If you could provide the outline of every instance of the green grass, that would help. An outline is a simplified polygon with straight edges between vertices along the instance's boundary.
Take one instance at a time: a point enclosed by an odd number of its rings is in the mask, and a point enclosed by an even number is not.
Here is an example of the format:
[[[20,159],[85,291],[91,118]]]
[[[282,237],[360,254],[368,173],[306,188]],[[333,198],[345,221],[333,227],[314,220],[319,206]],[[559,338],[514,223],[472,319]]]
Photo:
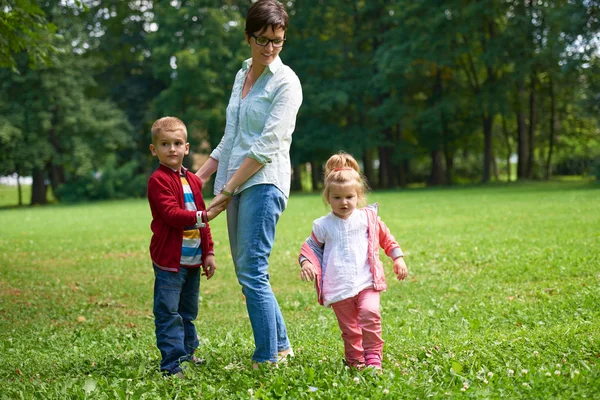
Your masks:
[[[0,185],[0,209],[6,208],[17,207],[19,203],[19,196],[17,187],[15,186]],[[22,205],[29,205],[31,202],[31,185],[22,185],[21,196]],[[54,198],[52,193],[52,189],[48,187],[48,202],[50,203],[54,202]]]
[[[212,223],[219,268],[212,281],[202,281],[200,311],[197,323],[201,344],[199,354],[207,359],[206,367],[186,367],[184,380],[164,378],[158,373],[159,353],[155,346],[152,307],[153,276],[148,254],[150,216],[146,200],[108,202],[82,205],[0,209],[0,398],[216,398],[304,398],[329,399],[457,397],[490,398],[597,398],[600,386],[600,189],[587,181],[544,184],[533,183],[445,189],[371,193],[368,200],[380,203],[381,215],[404,249],[410,274],[406,282],[394,281],[390,260],[384,259],[390,289],[381,295],[385,346],[383,375],[349,370],[342,365],[343,345],[333,312],[318,305],[312,285],[300,281],[296,262],[299,246],[310,232],[312,220],[327,212],[318,195],[293,195],[279,223],[276,243],[271,258],[271,280],[285,318],[296,356],[287,367],[250,369],[253,341],[243,299],[233,271],[223,215]]]

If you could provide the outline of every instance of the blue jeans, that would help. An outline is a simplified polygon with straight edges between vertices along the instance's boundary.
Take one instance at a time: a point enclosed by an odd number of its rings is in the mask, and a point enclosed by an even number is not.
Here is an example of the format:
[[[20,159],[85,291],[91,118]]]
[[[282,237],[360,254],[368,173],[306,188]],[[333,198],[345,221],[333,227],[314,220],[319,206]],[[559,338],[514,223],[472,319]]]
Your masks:
[[[227,209],[227,221],[231,251],[237,277],[246,300],[247,309],[254,335],[255,349],[252,359],[257,362],[271,361],[276,362],[278,351],[287,350],[290,346],[284,321],[278,304],[270,285],[268,271],[268,261],[275,238],[275,228],[279,218],[285,207],[285,196],[276,186],[268,184],[253,185],[234,196]]]
[[[185,268],[181,267],[178,273],[165,271],[153,266],[155,276],[153,313],[155,317],[155,329],[157,345],[162,357],[160,368],[164,373],[175,374],[181,371],[180,362],[190,360],[199,343],[195,326],[193,322],[196,318],[198,313],[199,288],[200,280],[200,268]]]

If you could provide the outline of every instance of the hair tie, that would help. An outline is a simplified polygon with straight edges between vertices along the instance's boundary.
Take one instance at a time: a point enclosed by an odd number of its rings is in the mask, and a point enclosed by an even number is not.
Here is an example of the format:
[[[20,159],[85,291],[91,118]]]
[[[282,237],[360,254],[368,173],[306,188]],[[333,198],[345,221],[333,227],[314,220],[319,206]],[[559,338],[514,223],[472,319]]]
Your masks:
[[[333,171],[337,172],[338,171],[344,171],[349,170],[354,171],[354,169],[349,167],[343,167],[339,168],[335,168]]]

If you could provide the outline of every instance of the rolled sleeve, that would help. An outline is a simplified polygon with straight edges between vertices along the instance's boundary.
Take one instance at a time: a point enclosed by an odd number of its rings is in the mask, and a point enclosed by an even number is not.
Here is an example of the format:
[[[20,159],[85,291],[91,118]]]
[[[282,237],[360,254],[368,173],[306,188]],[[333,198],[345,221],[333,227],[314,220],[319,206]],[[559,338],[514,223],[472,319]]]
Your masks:
[[[210,157],[218,161],[220,160],[220,156],[224,145],[225,137],[224,135],[216,148],[210,153]]]
[[[278,154],[282,148],[288,147],[291,143],[291,137],[295,127],[297,113],[302,103],[302,90],[300,82],[295,74],[288,77],[274,95],[273,101],[267,113],[268,117],[265,123],[263,131],[258,140],[253,144],[248,153],[248,157],[252,158],[264,165],[271,162],[274,156]]]

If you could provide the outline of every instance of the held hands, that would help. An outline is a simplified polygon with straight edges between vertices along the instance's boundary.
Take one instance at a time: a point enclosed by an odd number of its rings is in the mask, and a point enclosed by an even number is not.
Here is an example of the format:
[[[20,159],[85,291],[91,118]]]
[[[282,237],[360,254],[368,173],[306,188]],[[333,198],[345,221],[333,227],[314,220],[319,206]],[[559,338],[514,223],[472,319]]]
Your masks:
[[[397,257],[394,261],[393,266],[394,272],[397,276],[398,281],[399,280],[403,280],[407,277],[408,273],[407,267],[405,263],[404,259],[401,255],[401,257]]]
[[[231,194],[228,196],[222,193],[221,193],[216,196],[212,200],[207,209],[209,217],[207,218],[210,220],[226,209],[228,205],[232,198]],[[211,219],[211,214],[213,216]]]
[[[316,277],[316,269],[313,264],[306,260],[302,262],[301,269],[300,278],[304,281],[313,281]]]
[[[226,209],[226,205],[223,206],[213,207],[211,202],[211,204],[207,209],[207,217],[208,221],[209,221],[213,219],[219,215],[220,213]]]
[[[215,257],[212,255],[207,255],[205,264],[203,267],[203,271],[205,271],[201,274],[206,276],[208,281],[212,276],[213,276],[216,269]]]

